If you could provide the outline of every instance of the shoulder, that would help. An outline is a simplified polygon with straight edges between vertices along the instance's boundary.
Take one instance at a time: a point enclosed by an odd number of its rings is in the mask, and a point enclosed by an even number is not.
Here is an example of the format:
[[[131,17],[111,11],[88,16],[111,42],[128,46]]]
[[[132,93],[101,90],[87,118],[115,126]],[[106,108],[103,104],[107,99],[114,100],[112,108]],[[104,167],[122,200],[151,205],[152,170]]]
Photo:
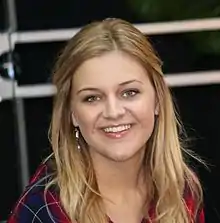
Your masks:
[[[41,164],[31,179],[29,183],[20,197],[16,203],[11,213],[7,223],[26,223],[33,222],[31,223],[46,222],[50,223],[55,222],[59,222],[68,223],[68,219],[67,219],[66,215],[62,209],[56,190],[52,189],[45,190],[47,183],[51,180],[52,174],[47,165],[45,164]]]
[[[203,203],[198,204],[198,200],[192,191],[189,186],[186,186],[185,188],[184,195],[184,199],[186,207],[189,213],[195,221],[197,223],[205,223],[205,217],[204,212]]]

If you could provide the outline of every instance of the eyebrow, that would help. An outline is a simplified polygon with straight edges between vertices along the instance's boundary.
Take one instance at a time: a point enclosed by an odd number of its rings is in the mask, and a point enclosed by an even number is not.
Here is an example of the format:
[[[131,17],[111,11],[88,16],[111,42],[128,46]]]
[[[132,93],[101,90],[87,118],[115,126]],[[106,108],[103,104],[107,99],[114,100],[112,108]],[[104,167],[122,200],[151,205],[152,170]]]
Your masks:
[[[78,94],[84,91],[101,91],[97,88],[91,87],[86,87],[88,88],[83,88],[79,90],[78,90],[76,94]]]
[[[100,91],[100,89],[92,87],[85,87],[87,88],[83,88],[77,91],[77,94],[81,93],[83,91]],[[132,80],[126,81],[119,84],[119,86],[122,86],[136,82],[143,84],[144,83],[138,80],[134,79]]]
[[[138,80],[134,79],[132,80],[126,81],[119,84],[119,86],[123,86],[131,83],[136,82],[143,84],[144,83]]]

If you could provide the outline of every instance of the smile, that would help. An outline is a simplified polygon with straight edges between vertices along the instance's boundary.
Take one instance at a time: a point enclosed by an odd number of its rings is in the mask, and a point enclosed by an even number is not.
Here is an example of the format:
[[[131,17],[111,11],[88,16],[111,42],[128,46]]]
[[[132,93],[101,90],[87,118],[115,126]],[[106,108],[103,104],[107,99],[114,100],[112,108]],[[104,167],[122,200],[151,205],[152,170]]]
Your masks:
[[[129,124],[124,125],[115,126],[104,128],[104,132],[109,133],[116,133],[121,132],[127,130],[131,128],[131,125]]]

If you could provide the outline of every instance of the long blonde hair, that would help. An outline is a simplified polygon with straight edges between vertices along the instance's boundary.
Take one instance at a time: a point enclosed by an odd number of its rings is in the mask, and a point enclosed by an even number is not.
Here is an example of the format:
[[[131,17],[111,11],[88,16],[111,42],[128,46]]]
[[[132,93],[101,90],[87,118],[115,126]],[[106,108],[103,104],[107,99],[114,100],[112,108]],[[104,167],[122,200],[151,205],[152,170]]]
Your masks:
[[[118,19],[108,19],[100,22],[94,22],[82,28],[68,43],[59,57],[54,70],[53,83],[57,87],[57,92],[54,99],[54,103],[51,126],[51,141],[54,158],[55,178],[49,183],[48,187],[54,184],[58,186],[59,190],[59,194],[62,206],[72,222],[87,223],[103,223],[108,221],[105,211],[102,204],[102,198],[99,193],[98,187],[91,159],[88,150],[83,147],[80,153],[77,148],[71,116],[70,103],[71,105],[71,88],[72,78],[77,68],[85,61],[91,58],[96,57],[115,50],[121,51],[131,56],[141,64],[145,68],[156,93],[157,100],[159,107],[159,113],[155,122],[154,131],[147,143],[144,165],[147,183],[147,208],[153,205],[155,209],[155,222],[166,223],[170,222],[187,223],[192,222],[195,216],[192,216],[188,210],[184,200],[184,194],[187,187],[195,201],[195,215],[202,201],[202,189],[199,181],[187,165],[183,155],[188,153],[181,144],[179,137],[178,131],[181,127],[176,114],[169,89],[165,83],[162,71],[162,64],[147,37],[128,22]],[[84,141],[82,135],[80,140]]]

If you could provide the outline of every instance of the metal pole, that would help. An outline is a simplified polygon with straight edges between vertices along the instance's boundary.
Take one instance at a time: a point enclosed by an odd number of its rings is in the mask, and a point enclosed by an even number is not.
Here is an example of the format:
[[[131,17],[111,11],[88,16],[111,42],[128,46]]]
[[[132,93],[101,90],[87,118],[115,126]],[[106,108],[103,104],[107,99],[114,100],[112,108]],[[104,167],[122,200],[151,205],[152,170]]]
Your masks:
[[[18,173],[20,177],[20,189],[23,190],[27,184],[29,180],[29,174],[28,153],[27,147],[26,130],[25,119],[24,108],[23,99],[21,98],[17,98],[15,95],[15,74],[13,56],[13,49],[12,34],[17,30],[17,26],[16,9],[15,0],[6,0],[7,15],[8,39],[10,48],[9,50],[8,57],[8,61],[10,65],[9,67],[8,65],[8,74],[9,76],[12,80],[13,88],[12,86],[13,92],[13,97],[12,99],[14,103],[14,107],[15,125],[17,136],[18,151],[19,173]]]

